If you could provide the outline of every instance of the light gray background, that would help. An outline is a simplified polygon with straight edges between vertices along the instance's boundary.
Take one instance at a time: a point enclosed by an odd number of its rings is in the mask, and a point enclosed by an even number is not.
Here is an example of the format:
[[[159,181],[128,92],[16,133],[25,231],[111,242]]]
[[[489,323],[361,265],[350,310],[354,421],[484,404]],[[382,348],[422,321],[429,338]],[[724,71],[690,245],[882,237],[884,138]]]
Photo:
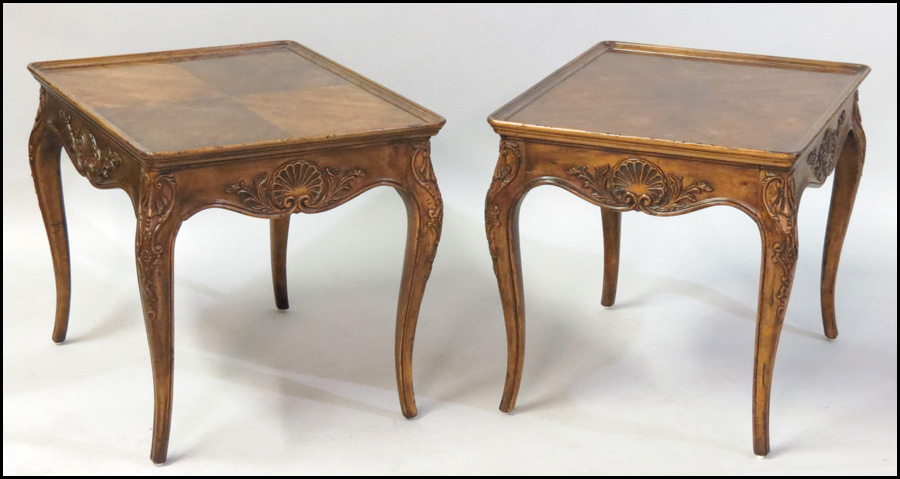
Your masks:
[[[19,473],[630,473],[897,473],[897,6],[708,6],[321,6],[88,6],[3,5],[3,473]],[[377,189],[326,215],[294,216],[289,248],[290,311],[276,312],[270,287],[267,222],[219,210],[204,211],[183,225],[176,245],[176,390],[168,466],[149,470],[152,386],[133,259],[134,215],[124,192],[94,190],[64,158],[63,174],[72,254],[73,297],[68,342],[56,348],[50,340],[55,298],[50,255],[27,164],[26,147],[39,88],[24,68],[28,62],[265,41],[291,38],[444,115],[448,124],[433,141],[432,157],[446,207],[443,238],[421,310],[414,365],[420,416],[410,422],[399,414],[392,357],[395,309],[405,235],[403,202],[388,188]],[[483,201],[497,156],[498,138],[484,121],[488,114],[597,42],[605,39],[869,64],[873,72],[861,86],[860,103],[869,141],[866,167],[843,255],[836,294],[840,337],[831,343],[822,334],[818,293],[822,242],[831,186],[807,191],[802,200],[800,259],[774,377],[770,458],[756,461],[751,450],[751,376],[760,242],[756,225],[734,208],[714,208],[671,219],[625,214],[618,303],[612,309],[601,308],[602,250],[599,210],[559,189],[539,187],[524,203],[521,221],[529,343],[517,411],[509,416],[497,411],[505,370],[505,337],[501,308],[483,230]]]

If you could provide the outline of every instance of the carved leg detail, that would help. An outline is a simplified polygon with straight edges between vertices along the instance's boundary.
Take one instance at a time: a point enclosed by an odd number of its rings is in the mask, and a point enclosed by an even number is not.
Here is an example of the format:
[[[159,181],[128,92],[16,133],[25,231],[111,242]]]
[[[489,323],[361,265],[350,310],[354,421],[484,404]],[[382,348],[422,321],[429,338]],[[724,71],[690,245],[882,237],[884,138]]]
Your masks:
[[[158,464],[164,463],[166,459],[171,419],[173,384],[173,256],[175,236],[181,221],[171,215],[175,191],[175,180],[170,176],[150,173],[144,175],[141,183],[136,250],[138,276],[151,359],[155,398],[151,460]]]
[[[516,143],[505,140],[501,142],[500,155],[492,184],[487,194],[485,216],[487,238],[500,292],[506,327],[508,351],[507,370],[504,388],[500,406],[501,412],[509,412],[514,409],[521,380],[524,358],[525,334],[524,297],[518,227],[519,208],[525,193],[523,189],[519,173],[521,164],[521,154]]]
[[[62,146],[55,132],[49,127],[44,106],[46,95],[42,89],[40,109],[29,142],[29,159],[36,192],[50,244],[56,284],[56,314],[52,338],[55,343],[62,343],[66,339],[71,293],[69,248],[68,244],[66,219],[60,173],[60,154]]]
[[[621,213],[616,211],[601,209],[601,215],[603,228],[604,250],[604,269],[603,286],[601,300],[603,306],[609,307],[614,304],[616,295],[619,265],[619,260],[621,229]]]
[[[291,216],[283,216],[285,217],[270,219],[270,226],[271,260],[273,287],[275,296],[276,307],[281,310],[285,310],[289,308],[288,295],[286,279],[286,262],[287,242]]]
[[[412,365],[413,346],[419,311],[426,284],[431,271],[441,233],[443,213],[443,205],[431,164],[428,144],[416,146],[412,154],[411,161],[413,183],[404,190],[397,188],[406,205],[408,216],[408,233],[398,305],[395,345],[395,361],[398,389],[402,413],[407,419],[417,416],[413,384]]]
[[[853,129],[846,140],[836,167],[830,210],[826,232],[821,279],[821,303],[825,335],[833,340],[838,335],[835,312],[835,283],[840,256],[863,167],[865,152],[865,136],[862,129],[857,106],[853,121]]]
[[[798,243],[797,237],[794,181],[788,176],[778,176],[767,174],[763,181],[763,198],[765,210],[761,211],[758,220],[762,237],[762,261],[755,352],[753,399],[753,431],[754,453],[764,457],[769,451],[769,404],[774,362],[779,339],[790,295],[796,263]]]

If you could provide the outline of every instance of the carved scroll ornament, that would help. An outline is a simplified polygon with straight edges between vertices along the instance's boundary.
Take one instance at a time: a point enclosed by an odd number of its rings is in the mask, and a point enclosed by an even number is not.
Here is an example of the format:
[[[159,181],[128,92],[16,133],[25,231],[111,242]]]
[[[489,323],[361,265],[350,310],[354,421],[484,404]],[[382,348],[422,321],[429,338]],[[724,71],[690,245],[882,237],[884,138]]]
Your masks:
[[[763,206],[766,214],[775,224],[773,230],[768,232],[772,242],[772,260],[780,266],[782,270],[781,285],[776,294],[776,298],[779,303],[776,312],[776,321],[780,324],[784,319],[794,271],[798,254],[798,241],[795,222],[797,207],[795,195],[795,182],[791,174],[782,174],[766,173],[761,184]]]
[[[521,155],[518,144],[505,139],[501,141],[499,157],[487,197],[485,212],[485,222],[487,236],[495,273],[499,275],[498,262],[500,245],[496,236],[497,231],[501,224],[501,210],[494,200],[498,193],[506,187],[518,174],[521,166]]]
[[[430,158],[430,148],[427,143],[414,147],[411,157],[411,167],[414,178],[418,185],[426,191],[425,205],[427,220],[425,227],[427,234],[431,236],[434,246],[427,255],[426,259],[428,263],[433,263],[441,234],[443,215],[443,205],[441,195],[438,189]]]
[[[109,147],[103,148],[98,142],[95,136],[87,128],[74,126],[70,115],[64,110],[60,109],[58,113],[62,126],[62,134],[68,150],[72,155],[73,162],[78,172],[89,179],[93,183],[99,182],[108,178],[110,172],[121,164],[122,160],[118,152]]]
[[[837,144],[839,133],[845,121],[846,116],[846,112],[842,110],[835,128],[827,128],[824,134],[821,144],[810,151],[807,156],[806,160],[808,164],[812,169],[815,177],[818,182],[824,182],[834,169],[837,163]]]
[[[148,320],[152,321],[157,317],[159,304],[156,288],[160,265],[165,259],[166,249],[172,245],[162,244],[172,239],[160,238],[159,232],[164,223],[168,220],[173,207],[176,188],[175,179],[170,175],[160,175],[156,173],[145,173],[141,180],[139,198],[138,233],[136,243],[136,252],[141,292],[145,305]]]

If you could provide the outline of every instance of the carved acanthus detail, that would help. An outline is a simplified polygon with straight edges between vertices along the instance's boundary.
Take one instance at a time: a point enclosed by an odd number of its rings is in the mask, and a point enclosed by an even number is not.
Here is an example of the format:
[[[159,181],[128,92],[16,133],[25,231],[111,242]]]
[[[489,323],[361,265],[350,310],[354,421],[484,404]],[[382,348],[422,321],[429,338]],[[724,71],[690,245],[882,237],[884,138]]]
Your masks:
[[[122,161],[119,153],[109,147],[104,149],[99,145],[95,136],[85,128],[73,126],[72,117],[64,110],[60,109],[58,115],[63,124],[64,131],[61,132],[64,136],[74,164],[79,173],[87,178],[92,182],[97,182],[107,179],[109,172],[119,166]]]
[[[493,177],[492,181],[491,190],[494,194],[508,185],[510,181],[515,178],[519,170],[521,162],[521,154],[517,143],[506,140],[502,140],[500,148],[500,153]]]
[[[499,157],[487,197],[485,212],[485,223],[490,252],[493,262],[495,273],[499,274],[498,270],[499,244],[496,235],[497,229],[502,226],[500,207],[493,201],[497,194],[507,186],[518,174],[521,167],[521,154],[518,144],[505,139],[501,141]]]
[[[158,234],[162,226],[169,217],[172,210],[176,188],[175,179],[169,175],[160,175],[156,173],[145,173],[142,178],[140,187],[139,220],[136,248],[140,285],[148,320],[153,321],[158,314],[158,294],[156,288],[160,265],[165,258],[166,248],[172,246],[159,243],[161,239]],[[161,241],[171,241],[165,238]]]
[[[842,110],[835,128],[827,128],[825,132],[821,143],[818,147],[814,147],[808,154],[806,160],[808,164],[812,169],[816,179],[819,182],[824,182],[834,169],[837,162],[837,142],[840,131],[846,119],[846,112]]]
[[[665,213],[680,210],[698,201],[697,195],[704,192],[710,192],[714,189],[709,183],[701,181],[685,185],[683,178],[672,174],[667,175],[657,166],[649,161],[637,158],[629,158],[620,162],[612,168],[608,165],[595,167],[592,174],[585,165],[567,169],[568,174],[574,176],[582,181],[581,187],[588,191],[590,198],[596,203],[622,211],[637,209],[649,213]]]
[[[427,263],[433,263],[442,230],[443,210],[442,198],[438,188],[430,157],[430,148],[428,144],[422,144],[414,147],[411,157],[411,165],[412,173],[417,184],[425,190],[427,194],[425,201],[427,220],[425,227],[427,232],[433,239],[433,247],[426,257]]]
[[[267,215],[286,214],[323,209],[334,205],[346,197],[351,190],[353,182],[367,173],[363,170],[356,168],[349,170],[345,173],[335,172],[328,168],[320,168],[316,163],[305,160],[297,160],[282,165],[271,174],[265,172],[254,180],[250,187],[242,180],[224,189],[226,193],[237,195],[239,202],[252,212]]]
[[[776,312],[776,321],[780,324],[784,319],[798,253],[798,241],[795,221],[797,209],[794,178],[789,174],[776,174],[767,172],[762,180],[762,202],[767,216],[775,222],[775,227],[766,230],[767,234],[771,241],[772,261],[780,265],[782,270],[781,285],[776,294],[776,299],[779,303]]]

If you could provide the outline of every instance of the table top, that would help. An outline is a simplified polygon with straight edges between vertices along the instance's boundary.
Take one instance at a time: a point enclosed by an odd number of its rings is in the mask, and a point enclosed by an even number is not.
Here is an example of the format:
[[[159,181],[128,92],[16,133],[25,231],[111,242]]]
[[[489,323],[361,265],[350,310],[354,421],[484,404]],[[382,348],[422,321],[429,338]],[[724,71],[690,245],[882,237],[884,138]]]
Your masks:
[[[431,136],[445,123],[442,117],[402,97],[294,42],[276,42],[62,61],[31,63],[28,68],[39,82],[74,105],[100,126],[134,149],[142,158],[158,160],[220,154],[224,152],[318,142],[329,143],[339,140],[391,136]]]
[[[586,141],[595,140],[602,144],[614,146],[654,145],[669,148],[722,153],[728,157],[752,157],[787,163],[794,161],[827,124],[868,73],[869,67],[860,65],[603,41],[491,115],[488,120],[498,133]]]

